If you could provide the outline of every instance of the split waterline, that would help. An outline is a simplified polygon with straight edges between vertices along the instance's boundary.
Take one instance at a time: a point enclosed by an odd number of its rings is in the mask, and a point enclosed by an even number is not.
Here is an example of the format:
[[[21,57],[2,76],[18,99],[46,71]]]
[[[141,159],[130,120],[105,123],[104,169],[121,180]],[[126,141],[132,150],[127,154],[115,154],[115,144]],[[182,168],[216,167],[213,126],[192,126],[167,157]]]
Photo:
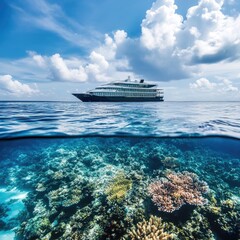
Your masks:
[[[79,102],[0,102],[0,239],[60,239],[102,240],[113,239],[140,239],[152,235],[157,239],[165,238],[182,240],[189,239],[239,239],[240,189],[240,120],[239,116],[240,108],[239,102],[172,102],[150,103],[83,103]]]

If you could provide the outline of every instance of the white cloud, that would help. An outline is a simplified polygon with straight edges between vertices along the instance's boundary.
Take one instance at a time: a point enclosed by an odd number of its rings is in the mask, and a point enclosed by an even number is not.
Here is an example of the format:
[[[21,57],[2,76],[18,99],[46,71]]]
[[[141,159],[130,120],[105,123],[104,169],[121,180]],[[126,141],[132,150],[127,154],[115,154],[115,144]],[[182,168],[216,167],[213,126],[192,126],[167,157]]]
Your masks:
[[[117,30],[119,31],[114,32],[112,37],[107,34],[105,36],[105,43],[101,46],[92,51],[90,55],[87,60],[88,64],[86,65],[85,69],[88,74],[89,80],[92,80],[105,82],[113,80],[119,77],[127,76],[126,70],[128,66],[126,61],[124,58],[118,59],[117,53],[117,49],[126,41],[127,37],[127,33],[121,30]]]
[[[103,77],[103,73],[108,70],[109,66],[109,64],[106,60],[104,56],[94,51],[89,55],[90,64],[87,65],[85,69],[90,79],[91,78],[92,78],[98,81],[104,81]]]
[[[16,80],[13,79],[11,75],[0,75],[0,89],[13,95],[22,96],[27,95],[31,95],[39,92],[35,84],[35,88],[31,88],[29,85],[21,83],[20,81]]]
[[[127,36],[127,33],[126,32],[122,30],[117,30],[119,31],[116,31],[114,35],[114,39],[117,45],[122,44],[125,40]]]
[[[116,56],[116,49],[125,41],[127,36],[126,32],[122,31],[116,31],[111,38],[107,33],[105,36],[105,43],[101,46],[93,50],[88,57],[84,59],[70,58],[64,58],[58,53],[51,56],[43,56],[31,51],[28,52],[30,57],[33,59],[37,66],[43,69],[47,69],[49,73],[49,78],[55,81],[83,82],[88,81],[99,81],[104,82],[112,80],[121,75],[125,77],[129,74],[121,70],[118,74],[119,69],[124,69],[127,65],[126,61],[123,59],[118,60]]]
[[[185,66],[182,56],[178,56],[178,36],[182,28],[183,17],[176,13],[177,6],[175,5],[173,0],[158,0],[153,4],[151,9],[147,11],[145,19],[142,22],[142,33],[139,39],[127,39],[123,45],[118,50],[118,56],[126,57],[129,63],[129,69],[130,69],[137,74],[152,80],[161,81],[167,81],[173,79],[180,79],[190,77],[189,73],[193,66]]]
[[[189,9],[185,20],[180,15],[176,13],[177,6],[175,5],[174,0],[157,0],[147,12],[145,18],[142,22],[142,35],[137,39],[127,39],[121,47],[117,49],[117,57],[126,57],[129,63],[129,67],[136,73],[153,80],[167,81],[192,77],[200,73],[201,67],[205,64],[220,63],[240,59],[240,31],[235,31],[240,28],[240,16],[234,17],[223,14],[222,10],[223,4],[223,0],[199,0],[198,5],[194,6]]]
[[[161,50],[174,46],[176,43],[176,35],[181,29],[182,22],[183,20],[182,16],[175,13],[177,7],[174,3],[174,0],[158,0],[153,4],[151,9],[146,12],[146,16],[142,23],[142,35],[140,39],[142,45],[150,50],[156,49]]]
[[[90,61],[97,65],[99,67],[105,70],[106,69],[110,66],[109,65],[104,56],[94,51],[90,54],[89,60],[90,58]]]
[[[196,80],[196,82],[192,83],[190,83],[190,87],[196,89],[209,90],[213,89],[216,85],[216,83],[211,83],[208,79],[204,78],[199,78],[201,79]]]
[[[35,52],[29,51],[29,55],[32,60],[34,60],[36,67],[37,65],[40,70],[47,72],[46,73],[45,79],[46,78],[53,81],[57,81],[64,82],[62,81],[75,82],[85,82],[87,79],[87,74],[83,66],[82,65],[82,61],[78,59],[74,58],[65,59],[61,57],[61,55],[57,53],[51,56],[44,56],[40,55]]]
[[[53,76],[54,80],[61,81],[70,81],[83,82],[87,80],[87,76],[85,71],[83,67],[82,66],[78,66],[80,67],[74,69],[70,69],[66,64],[62,57],[61,58],[60,54],[55,54],[49,58],[50,67],[49,65],[49,67]]]
[[[240,92],[238,88],[238,87],[233,86],[232,82],[231,81],[227,79],[223,79],[217,82],[211,82],[207,79],[205,78],[201,78],[192,83],[189,84],[190,88],[197,90],[206,91],[212,91],[212,93],[221,93],[219,94],[225,93],[234,92],[239,94]]]
[[[105,39],[104,44],[103,44],[95,49],[94,51],[104,56],[105,59],[109,61],[114,60],[115,60],[116,56],[116,50],[125,42],[127,38],[127,34],[125,31],[121,30],[117,30],[117,31],[113,33],[113,37],[109,36],[109,34],[105,34]]]
[[[198,31],[198,36],[193,36],[192,41],[187,47],[187,52],[188,56],[192,63],[210,63],[219,62],[225,60],[233,60],[240,57],[240,50],[239,46],[240,40],[240,32],[235,30],[240,28],[240,18],[239,16],[235,18],[230,16],[224,15],[222,11],[223,1],[209,0],[201,0],[197,6],[191,7],[188,11],[187,15],[187,19],[184,23],[185,25],[185,29],[186,35],[190,28],[196,27]]]
[[[39,56],[36,52],[32,51],[28,51],[26,52],[30,55],[29,56],[33,58],[34,62],[36,62],[38,66],[42,67],[46,67],[46,64],[44,59],[40,54]]]
[[[223,83],[221,84],[222,88],[221,90],[220,88],[220,91],[227,92],[236,92],[240,93],[238,87],[233,86],[232,82],[231,81],[227,79],[223,79]]]

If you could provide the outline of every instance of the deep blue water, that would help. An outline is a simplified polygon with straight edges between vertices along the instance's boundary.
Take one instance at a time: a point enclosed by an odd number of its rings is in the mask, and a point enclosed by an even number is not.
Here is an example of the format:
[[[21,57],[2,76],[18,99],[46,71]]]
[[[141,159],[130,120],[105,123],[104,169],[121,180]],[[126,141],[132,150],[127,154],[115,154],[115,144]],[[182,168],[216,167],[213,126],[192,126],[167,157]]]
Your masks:
[[[150,224],[151,215],[164,223],[155,225],[158,229],[163,228],[165,234],[171,234],[172,239],[199,239],[236,240],[240,238],[240,102],[174,102],[152,103],[92,103],[70,102],[0,102],[0,240],[21,239],[79,239],[83,240],[138,239],[133,236],[139,224]],[[173,184],[180,189],[174,191],[169,187],[165,193],[167,198],[161,204],[161,210],[168,204],[173,205],[174,212],[159,210],[149,192],[149,186],[156,181],[169,184],[171,174],[180,179]],[[152,233],[140,232],[142,238]],[[201,192],[201,186],[207,186],[207,190]],[[178,201],[182,202],[180,207],[176,207]]]

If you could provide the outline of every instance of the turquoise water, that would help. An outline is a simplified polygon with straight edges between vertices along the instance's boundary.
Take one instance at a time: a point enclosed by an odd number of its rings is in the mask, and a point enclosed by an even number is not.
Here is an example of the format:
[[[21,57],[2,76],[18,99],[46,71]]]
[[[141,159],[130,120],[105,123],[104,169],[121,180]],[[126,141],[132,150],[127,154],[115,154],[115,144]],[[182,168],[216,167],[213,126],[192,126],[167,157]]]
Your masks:
[[[85,239],[143,239],[150,236],[160,239],[240,239],[240,135],[239,103],[163,103],[157,105],[145,104],[113,104],[49,103],[4,102],[0,104],[0,224],[0,239]]]

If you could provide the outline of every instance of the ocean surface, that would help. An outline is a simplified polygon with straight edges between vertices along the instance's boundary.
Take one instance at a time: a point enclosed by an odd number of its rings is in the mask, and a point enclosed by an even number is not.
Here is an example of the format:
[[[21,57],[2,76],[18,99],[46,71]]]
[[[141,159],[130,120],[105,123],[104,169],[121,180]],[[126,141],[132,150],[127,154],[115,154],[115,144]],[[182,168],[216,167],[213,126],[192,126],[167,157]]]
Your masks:
[[[149,103],[84,103],[80,102],[0,102],[0,240],[21,239],[75,239],[87,240],[120,239],[195,239],[240,240],[240,102],[171,102]]]
[[[168,136],[207,136],[214,135],[235,137],[240,138],[240,102],[171,102],[149,103],[100,103],[60,102],[0,102],[0,138],[6,138],[40,136],[68,136],[91,135],[117,136],[121,135],[132,136],[155,136],[159,137]]]

